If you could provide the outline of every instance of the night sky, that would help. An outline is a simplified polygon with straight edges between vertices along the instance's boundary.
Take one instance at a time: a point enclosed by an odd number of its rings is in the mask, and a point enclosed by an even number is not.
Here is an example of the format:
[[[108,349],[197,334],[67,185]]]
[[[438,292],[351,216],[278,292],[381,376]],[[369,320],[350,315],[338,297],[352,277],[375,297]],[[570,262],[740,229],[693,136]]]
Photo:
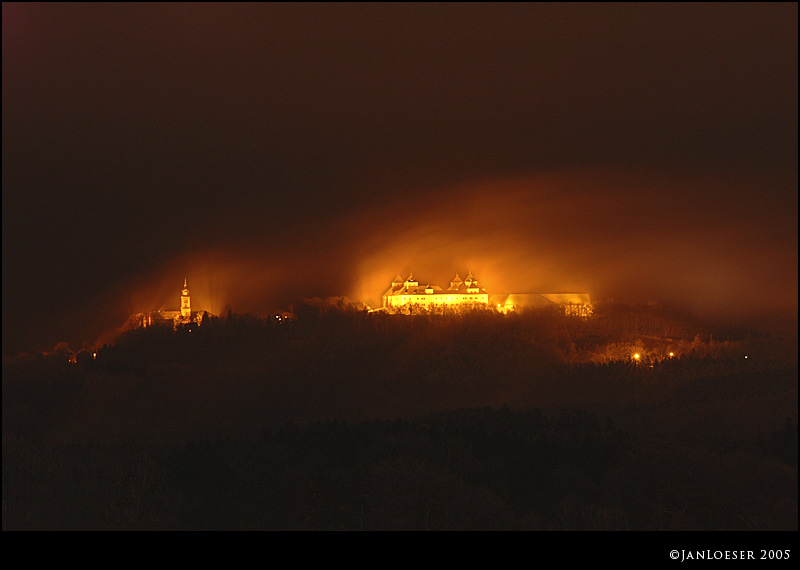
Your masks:
[[[797,82],[797,4],[155,4],[2,4],[3,47],[3,353],[49,350],[60,340],[78,347],[139,310],[176,309],[184,277],[188,277],[194,308],[264,313],[285,308],[298,298],[340,296],[376,304],[396,273],[445,286],[454,273],[472,271],[489,292],[588,292],[597,300],[673,302],[709,318],[750,325],[790,326],[797,321]]]

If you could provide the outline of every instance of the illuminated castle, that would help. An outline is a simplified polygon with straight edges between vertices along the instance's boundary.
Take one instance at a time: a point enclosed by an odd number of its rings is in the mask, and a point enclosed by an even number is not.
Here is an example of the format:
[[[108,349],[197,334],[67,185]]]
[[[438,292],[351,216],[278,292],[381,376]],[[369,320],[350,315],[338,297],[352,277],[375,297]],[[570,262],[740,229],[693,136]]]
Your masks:
[[[391,309],[422,307],[429,309],[449,307],[458,308],[471,308],[487,306],[489,301],[487,292],[479,286],[477,281],[470,272],[463,282],[458,274],[451,280],[449,289],[444,290],[439,286],[427,284],[422,287],[411,273],[405,281],[398,275],[394,280],[390,288],[383,294],[382,303],[384,308]]]
[[[417,309],[431,310],[442,309],[463,310],[477,308],[491,309],[502,313],[533,308],[556,307],[571,316],[590,316],[593,311],[589,293],[557,293],[541,294],[519,293],[490,295],[480,286],[470,271],[466,279],[462,280],[458,274],[451,280],[450,285],[446,290],[438,286],[427,284],[421,286],[411,273],[405,281],[398,275],[382,296],[382,309],[392,312],[413,312]]]

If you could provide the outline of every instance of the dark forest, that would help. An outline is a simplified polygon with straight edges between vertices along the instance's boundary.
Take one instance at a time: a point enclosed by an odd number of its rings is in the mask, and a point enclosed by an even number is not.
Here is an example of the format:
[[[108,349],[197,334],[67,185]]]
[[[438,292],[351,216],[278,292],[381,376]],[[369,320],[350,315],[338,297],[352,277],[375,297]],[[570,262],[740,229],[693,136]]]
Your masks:
[[[744,329],[718,327],[673,308],[605,303],[588,320],[545,311],[503,315],[480,311],[457,315],[386,315],[341,308],[297,307],[295,319],[285,321],[231,313],[176,330],[169,326],[131,330],[96,352],[82,351],[72,360],[66,350],[3,358],[3,530],[797,530],[797,340]]]

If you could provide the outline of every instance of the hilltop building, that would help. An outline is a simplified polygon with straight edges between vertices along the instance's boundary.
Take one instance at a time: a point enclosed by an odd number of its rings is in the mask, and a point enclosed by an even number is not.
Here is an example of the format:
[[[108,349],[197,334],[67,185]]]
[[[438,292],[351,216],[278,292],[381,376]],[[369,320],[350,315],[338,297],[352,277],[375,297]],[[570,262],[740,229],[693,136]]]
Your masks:
[[[188,286],[186,278],[183,287],[181,290],[179,310],[164,310],[137,314],[132,317],[135,321],[135,327],[145,327],[172,322],[175,329],[182,325],[192,324],[201,325],[204,320],[212,315],[206,311],[192,311],[190,292]]]
[[[558,307],[563,310],[566,315],[587,317],[593,313],[590,295],[585,293],[570,293],[528,294],[513,293],[492,295],[489,301],[490,305],[499,312],[504,313],[520,310],[553,307]]]
[[[382,296],[382,310],[393,312],[412,312],[416,309],[434,310],[439,309],[448,309],[463,310],[477,308],[491,309],[503,313],[534,308],[557,307],[569,316],[590,316],[593,311],[589,293],[558,293],[536,294],[525,293],[495,294],[490,297],[484,288],[480,287],[477,280],[470,272],[463,281],[457,273],[447,289],[428,283],[422,285],[411,273],[405,281],[398,275]]]
[[[451,280],[450,285],[446,290],[437,285],[426,284],[421,286],[412,274],[404,281],[399,275],[395,278],[390,287],[383,295],[382,304],[384,308],[397,310],[404,308],[423,307],[429,309],[449,307],[462,309],[488,306],[488,293],[478,285],[477,281],[470,272],[466,279],[462,280],[458,274]]]
[[[187,281],[185,277],[183,288],[181,292],[181,306],[180,313],[181,317],[186,318],[191,318],[191,307],[190,296],[187,284]]]

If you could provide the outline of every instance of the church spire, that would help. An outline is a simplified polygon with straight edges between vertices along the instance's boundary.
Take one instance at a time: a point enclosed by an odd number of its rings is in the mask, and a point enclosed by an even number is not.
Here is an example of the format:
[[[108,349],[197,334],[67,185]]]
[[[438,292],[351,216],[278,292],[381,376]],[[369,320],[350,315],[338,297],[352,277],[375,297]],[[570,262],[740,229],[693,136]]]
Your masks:
[[[191,309],[190,296],[186,278],[185,277],[183,288],[181,292],[181,317],[191,317]]]

